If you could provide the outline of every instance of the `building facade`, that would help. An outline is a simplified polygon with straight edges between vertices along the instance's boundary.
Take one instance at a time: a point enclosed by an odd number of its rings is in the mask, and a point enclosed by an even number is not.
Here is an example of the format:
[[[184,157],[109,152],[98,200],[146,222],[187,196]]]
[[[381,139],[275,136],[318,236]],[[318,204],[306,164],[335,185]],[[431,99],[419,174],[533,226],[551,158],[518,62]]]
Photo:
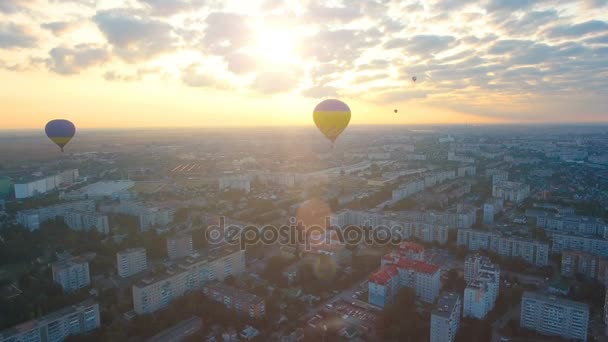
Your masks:
[[[265,302],[264,298],[258,296],[230,286],[217,282],[213,282],[203,287],[203,293],[215,301],[221,303],[227,308],[246,315],[251,318],[260,318],[265,316]]]
[[[141,248],[131,248],[121,251],[117,252],[116,256],[117,262],[117,272],[119,276],[125,278],[137,274],[146,270],[147,268],[147,256],[145,248],[139,247]]]
[[[461,302],[459,294],[445,292],[447,293],[442,293],[434,309],[431,314],[430,335],[430,342],[453,342],[460,326],[461,312]]]
[[[193,246],[193,242],[192,235],[184,233],[171,237],[167,237],[166,242],[167,252],[168,258],[172,260],[185,257],[190,255],[194,253]]]
[[[25,199],[44,194],[55,190],[62,186],[68,186],[75,182],[79,175],[78,169],[71,169],[49,176],[43,177],[25,182],[19,182],[14,184],[15,198],[18,199]]]
[[[532,330],[544,335],[557,336],[567,339],[578,339],[583,341],[587,341],[587,335],[589,315],[589,308],[587,304],[583,303],[541,294],[529,292],[524,292],[521,303],[520,327]]]
[[[87,300],[78,304],[66,307],[38,318],[5,330],[0,332],[0,342],[49,342],[62,341],[71,335],[81,334],[85,334],[94,330],[100,326],[100,318],[99,305],[95,302],[91,300]]]
[[[549,245],[543,242],[525,239],[513,236],[504,236],[498,232],[479,231],[468,229],[459,229],[457,235],[457,245],[466,247],[471,251],[486,250],[494,252],[505,257],[519,257],[527,262],[540,267],[548,265],[549,249]]]
[[[64,260],[58,261],[52,264],[52,271],[53,281],[59,285],[66,293],[77,291],[90,285],[89,263],[83,257],[73,257]]]
[[[245,271],[245,252],[234,245],[226,247],[221,247],[208,251],[204,255],[194,254],[176,261],[177,267],[169,269],[164,273],[153,277],[143,279],[132,285],[132,292],[134,311],[138,314],[145,314],[154,312],[167,306],[176,298],[189,291],[202,289],[204,285],[214,280],[221,281],[230,275],[235,276]]]
[[[69,228],[73,230],[79,231],[84,230],[86,231],[95,229],[97,231],[101,234],[108,234],[110,230],[108,217],[105,215],[99,214],[95,212],[90,212],[79,210],[68,210],[63,214],[64,221]]]

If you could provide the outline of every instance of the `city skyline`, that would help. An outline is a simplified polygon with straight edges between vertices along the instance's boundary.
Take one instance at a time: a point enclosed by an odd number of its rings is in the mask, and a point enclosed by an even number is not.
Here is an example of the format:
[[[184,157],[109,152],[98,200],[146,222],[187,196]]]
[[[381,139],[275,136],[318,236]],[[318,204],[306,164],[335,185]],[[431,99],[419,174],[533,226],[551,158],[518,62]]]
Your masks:
[[[209,2],[185,0],[168,3],[151,0],[128,1],[19,1],[0,4],[0,76],[4,81],[0,86],[5,111],[0,120],[1,129],[39,129],[50,119],[63,118],[73,121],[80,128],[279,126],[312,126],[312,110],[321,98],[340,98],[352,108],[352,125],[463,124],[606,122],[608,54],[608,13],[605,1],[581,1],[563,6],[549,1],[533,2],[486,1],[475,5],[443,0],[418,2],[382,1],[338,1],[327,4],[317,1],[293,1]]]

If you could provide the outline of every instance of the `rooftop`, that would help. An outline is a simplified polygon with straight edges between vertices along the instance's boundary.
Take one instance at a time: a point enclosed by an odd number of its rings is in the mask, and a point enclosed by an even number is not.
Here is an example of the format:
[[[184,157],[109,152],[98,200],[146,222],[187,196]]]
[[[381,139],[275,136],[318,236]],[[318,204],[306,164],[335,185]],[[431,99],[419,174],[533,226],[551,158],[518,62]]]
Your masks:
[[[557,305],[567,306],[581,310],[589,310],[588,304],[581,302],[574,301],[566,299],[548,295],[544,295],[544,294],[526,291],[523,295],[521,300],[528,299],[535,300],[547,303],[553,303]]]
[[[191,335],[200,330],[202,326],[202,322],[201,318],[197,316],[192,317],[164,330],[160,333],[154,336],[147,340],[147,342],[155,342],[174,341],[178,341],[189,335]]]
[[[432,315],[436,315],[444,317],[449,317],[454,309],[455,306],[460,299],[459,295],[454,293],[448,292],[443,292],[439,298],[437,303],[435,307],[432,312]]]

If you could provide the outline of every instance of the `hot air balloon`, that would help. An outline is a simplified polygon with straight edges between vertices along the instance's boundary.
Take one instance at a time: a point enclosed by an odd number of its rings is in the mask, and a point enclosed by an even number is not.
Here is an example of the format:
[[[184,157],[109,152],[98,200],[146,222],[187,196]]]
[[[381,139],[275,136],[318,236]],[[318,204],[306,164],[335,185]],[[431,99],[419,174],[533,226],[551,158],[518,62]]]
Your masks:
[[[62,152],[64,147],[72,138],[75,134],[75,127],[73,123],[67,120],[61,119],[57,119],[48,122],[45,128],[46,135],[57,145],[60,147]]]
[[[415,76],[413,76],[412,79],[413,82],[416,82],[417,81],[417,77]]]
[[[318,129],[332,142],[332,146],[335,141],[338,137],[348,125],[351,117],[351,112],[349,107],[344,102],[334,99],[328,99],[321,102],[314,108],[313,115],[313,119]]]
[[[397,113],[399,111],[396,109],[394,109],[394,113]]]

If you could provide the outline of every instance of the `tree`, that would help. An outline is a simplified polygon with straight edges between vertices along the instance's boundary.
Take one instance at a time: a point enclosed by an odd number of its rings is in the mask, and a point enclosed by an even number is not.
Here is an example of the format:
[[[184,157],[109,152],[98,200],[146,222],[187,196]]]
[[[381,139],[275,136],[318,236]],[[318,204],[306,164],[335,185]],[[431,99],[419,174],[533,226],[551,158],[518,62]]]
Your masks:
[[[447,274],[447,278],[443,288],[447,291],[458,293],[463,293],[466,287],[466,283],[463,277],[461,277],[455,269],[450,269]]]
[[[377,331],[382,340],[388,340],[414,342],[428,340],[428,335],[430,318],[427,317],[423,319],[416,311],[415,292],[412,288],[403,288],[396,295],[392,303],[387,304],[381,314],[377,322]]]

